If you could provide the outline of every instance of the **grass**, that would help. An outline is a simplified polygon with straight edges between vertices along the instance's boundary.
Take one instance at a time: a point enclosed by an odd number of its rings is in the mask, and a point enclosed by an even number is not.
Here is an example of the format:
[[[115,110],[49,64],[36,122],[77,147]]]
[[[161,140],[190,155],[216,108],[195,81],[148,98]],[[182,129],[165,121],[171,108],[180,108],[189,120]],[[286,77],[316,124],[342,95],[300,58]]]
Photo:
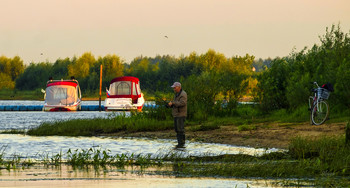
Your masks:
[[[183,176],[206,177],[235,177],[246,178],[281,179],[280,183],[284,185],[295,185],[304,186],[308,185],[322,187],[346,187],[350,185],[350,146],[346,144],[343,136],[337,137],[323,137],[316,139],[312,139],[297,137],[293,139],[289,147],[289,151],[281,153],[268,153],[261,156],[231,155],[227,155],[211,157],[196,157],[192,163],[184,165],[177,173]],[[296,184],[295,180],[298,180]]]
[[[239,125],[238,127],[238,131],[248,131],[255,130],[258,128],[254,125],[250,124],[242,124],[244,125]]]
[[[82,119],[76,119],[67,121],[63,121],[49,122],[43,123],[38,127],[28,130],[27,135],[44,136],[50,136],[54,135],[65,136],[93,136],[101,134],[106,134],[118,132],[122,131],[131,132],[149,131],[164,130],[173,128],[173,122],[169,120],[165,120],[161,121],[154,119],[146,118],[143,114],[140,113],[129,116],[128,118],[125,114],[123,115],[113,115],[108,118]]]
[[[1,89],[0,92],[0,99],[3,100],[44,100],[44,95],[41,91],[41,89],[38,89],[30,91],[23,91],[17,90]]]
[[[173,120],[171,116],[171,110],[162,106],[158,108],[148,108],[142,113],[133,113],[129,118],[125,115],[112,115],[108,118],[84,119],[78,119],[65,121],[49,122],[44,123],[37,127],[28,131],[27,134],[31,135],[40,136],[60,135],[63,136],[91,136],[121,132],[163,131],[161,130],[173,129]],[[290,127],[302,122],[308,122],[309,120],[307,109],[301,108],[295,112],[291,113],[285,110],[278,110],[271,114],[265,115],[257,113],[256,108],[257,107],[240,105],[236,110],[237,116],[231,116],[215,117],[211,116],[206,120],[186,120],[186,124],[189,128],[190,131],[208,131],[218,129],[222,126],[237,126],[239,131],[251,131],[260,128],[266,128],[266,125],[270,123],[277,123],[281,126]],[[339,119],[333,119],[333,121],[339,121]],[[303,111],[304,115],[300,115]]]
[[[205,131],[219,129],[221,124],[217,122],[206,122],[202,123],[199,125],[190,126],[189,130],[194,131],[192,132],[199,131]]]
[[[151,159],[150,155],[139,155],[129,154],[131,155],[124,154],[110,155],[110,150],[103,150],[91,148],[90,149],[84,150],[85,149],[80,150],[76,149],[75,151],[68,150],[67,155],[68,159],[67,160],[67,164],[69,164],[73,166],[77,166],[82,167],[87,165],[102,166],[106,166],[106,165],[122,167],[126,166],[135,165],[144,167],[156,164],[154,160]]]
[[[0,132],[0,134],[25,134],[26,131],[25,130],[17,129],[13,129],[9,130],[5,130]]]

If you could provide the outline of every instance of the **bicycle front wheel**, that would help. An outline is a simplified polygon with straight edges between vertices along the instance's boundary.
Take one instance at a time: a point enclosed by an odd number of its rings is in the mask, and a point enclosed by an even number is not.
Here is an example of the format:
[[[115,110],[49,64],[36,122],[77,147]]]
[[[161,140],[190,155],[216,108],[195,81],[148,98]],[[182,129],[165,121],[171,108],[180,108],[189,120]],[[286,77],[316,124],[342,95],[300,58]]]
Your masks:
[[[325,122],[328,117],[329,113],[329,106],[327,102],[325,101],[321,101],[319,102],[313,106],[311,114],[311,116],[313,124],[318,125],[320,125]]]

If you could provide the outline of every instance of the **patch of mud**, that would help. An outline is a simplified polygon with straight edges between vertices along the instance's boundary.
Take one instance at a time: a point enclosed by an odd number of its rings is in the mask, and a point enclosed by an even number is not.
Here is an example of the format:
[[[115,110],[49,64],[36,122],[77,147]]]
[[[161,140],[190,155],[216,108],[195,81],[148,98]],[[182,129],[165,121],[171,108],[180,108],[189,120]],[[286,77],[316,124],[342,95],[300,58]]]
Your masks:
[[[200,131],[192,132],[187,126],[186,131],[186,139],[193,141],[200,141],[208,143],[217,143],[240,146],[246,146],[258,148],[276,148],[287,149],[291,139],[299,136],[313,138],[324,136],[332,136],[345,134],[345,128],[346,122],[332,123],[327,123],[320,125],[311,125],[307,122],[303,123],[282,123],[256,124],[256,130],[242,131],[238,131],[238,127],[233,125],[225,126],[221,126],[219,129],[206,131]],[[127,133],[123,132],[108,135],[124,137],[144,137],[153,138],[172,139],[176,139],[176,133],[172,130],[166,130],[168,131],[148,132]]]

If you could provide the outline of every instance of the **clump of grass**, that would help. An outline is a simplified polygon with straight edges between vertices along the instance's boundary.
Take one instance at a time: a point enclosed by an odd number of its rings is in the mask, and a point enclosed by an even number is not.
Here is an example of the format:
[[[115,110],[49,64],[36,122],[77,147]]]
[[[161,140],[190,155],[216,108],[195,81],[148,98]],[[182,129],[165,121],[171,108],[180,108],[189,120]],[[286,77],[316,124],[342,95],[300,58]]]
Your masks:
[[[123,154],[117,154],[114,156],[110,154],[110,150],[104,150],[92,148],[88,149],[80,149],[82,150],[77,149],[73,151],[69,149],[67,153],[67,163],[75,167],[77,166],[82,167],[89,165],[100,166],[104,166],[109,165],[114,166],[123,167],[127,165],[135,165],[144,167],[146,166],[153,165],[155,164],[154,160],[151,159],[151,155],[139,155],[129,154],[131,155]]]
[[[308,113],[308,107],[309,106],[306,105],[302,106],[292,110],[282,109],[277,110],[272,112],[271,114],[267,116],[267,118],[269,121],[286,122],[290,123],[293,122],[304,122],[309,120],[309,117],[310,113]]]
[[[308,166],[318,167],[318,170],[325,173],[332,173],[339,176],[350,176],[350,153],[349,146],[345,142],[344,136],[330,137],[323,136],[317,139],[314,139],[298,137],[292,140],[289,149],[289,154],[295,159],[309,163]]]
[[[0,149],[0,165],[2,165],[4,161],[3,156],[4,158],[5,149],[7,148],[6,144],[5,146],[1,146]]]
[[[244,125],[240,125],[239,124],[238,129],[239,132],[243,131],[247,131],[256,130],[257,129],[256,125],[248,124],[242,124]]]
[[[190,129],[192,131],[205,131],[218,129],[220,128],[220,124],[219,124],[216,122],[206,122],[202,123],[198,126],[191,126]]]
[[[0,134],[25,134],[25,130],[13,129],[9,130],[5,130],[0,132]]]
[[[340,152],[344,150],[348,150],[348,149],[345,144],[345,140],[343,136],[331,137],[324,136],[319,138],[314,138],[296,137],[292,140],[290,145],[289,146],[289,151],[291,155],[294,158],[299,159],[303,159],[320,157],[326,160],[333,159],[337,152]],[[350,150],[349,153],[347,154],[350,154]]]
[[[237,112],[238,116],[243,118],[246,119],[254,119],[258,117],[261,117],[262,113],[255,106],[251,105],[239,105],[237,108]]]

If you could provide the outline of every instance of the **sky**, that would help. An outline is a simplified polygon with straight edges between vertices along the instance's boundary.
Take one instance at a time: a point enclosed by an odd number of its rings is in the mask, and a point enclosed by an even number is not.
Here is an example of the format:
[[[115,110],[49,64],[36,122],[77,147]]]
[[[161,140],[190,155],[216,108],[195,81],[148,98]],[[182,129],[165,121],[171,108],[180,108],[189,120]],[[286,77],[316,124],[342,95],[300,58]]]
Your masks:
[[[19,56],[25,64],[34,63],[45,61],[54,62],[59,59],[79,57],[86,52],[90,52],[97,58],[112,54],[118,55],[125,62],[130,62],[135,58],[141,56],[155,57],[157,55],[187,56],[193,52],[200,54],[206,53],[210,48],[227,57],[253,55],[257,58],[271,58],[288,56],[292,51],[299,51],[306,47],[310,48],[315,44],[320,44],[319,37],[325,35],[327,27],[340,24],[341,30],[348,34],[350,30],[350,0],[345,0],[0,0],[0,56],[12,57]]]

